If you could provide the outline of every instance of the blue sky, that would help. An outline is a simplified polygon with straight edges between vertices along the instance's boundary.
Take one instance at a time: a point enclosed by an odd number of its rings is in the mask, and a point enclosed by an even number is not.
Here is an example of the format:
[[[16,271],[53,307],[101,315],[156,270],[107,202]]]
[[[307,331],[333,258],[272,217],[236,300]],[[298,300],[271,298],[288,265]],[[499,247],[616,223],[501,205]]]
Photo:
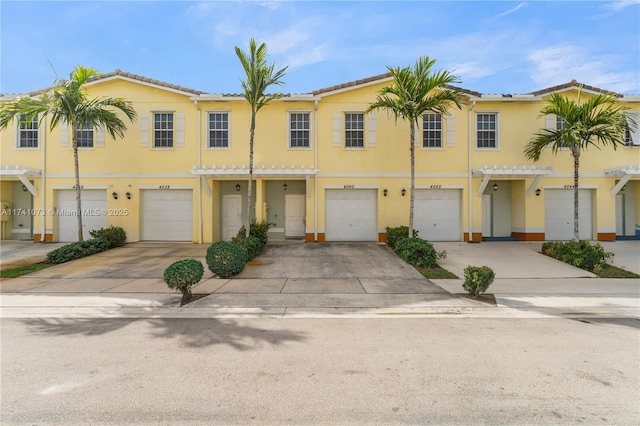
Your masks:
[[[12,1],[2,0],[0,4],[1,22],[0,93],[22,93],[50,86],[57,74],[64,78],[78,63],[107,73],[117,69],[211,93],[239,93],[242,71],[234,51],[234,45],[246,50],[251,36],[268,45],[271,60],[278,66],[289,66],[282,92],[301,93],[387,72],[386,66],[406,66],[424,54],[437,59],[437,67],[452,71],[462,79],[461,87],[485,93],[525,93],[576,79],[587,84],[623,93],[640,93],[640,0],[520,2],[500,1],[414,1],[406,2],[360,1],[353,2],[337,1],[110,1],[104,2]]]

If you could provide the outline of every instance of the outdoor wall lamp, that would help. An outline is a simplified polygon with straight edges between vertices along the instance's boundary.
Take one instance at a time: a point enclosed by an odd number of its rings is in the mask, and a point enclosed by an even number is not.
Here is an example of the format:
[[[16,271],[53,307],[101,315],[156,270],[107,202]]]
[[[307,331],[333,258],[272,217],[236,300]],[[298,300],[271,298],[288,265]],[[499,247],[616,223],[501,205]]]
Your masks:
[[[496,183],[494,183],[493,187],[493,191],[497,191],[498,189],[498,184]]]
[[[283,187],[284,191],[287,191],[288,185],[286,182],[283,184]]]
[[[239,192],[241,188],[240,184],[238,184],[240,183],[236,184],[235,188],[237,192]]]
[[[114,191],[112,194],[112,197],[117,200],[118,199],[118,195],[117,192]]]
[[[22,191],[25,192],[27,191],[27,188],[23,183],[22,187]]]
[[[386,187],[383,191],[383,196],[386,197],[388,193],[388,189],[387,191]]]
[[[126,195],[126,198],[130,200],[131,198],[131,194],[132,193],[128,192],[124,195]]]
[[[405,196],[406,192],[406,189],[403,188],[401,191],[401,195],[404,196]]]
[[[541,192],[541,189],[539,188],[537,188],[535,192],[536,196],[540,196]]]

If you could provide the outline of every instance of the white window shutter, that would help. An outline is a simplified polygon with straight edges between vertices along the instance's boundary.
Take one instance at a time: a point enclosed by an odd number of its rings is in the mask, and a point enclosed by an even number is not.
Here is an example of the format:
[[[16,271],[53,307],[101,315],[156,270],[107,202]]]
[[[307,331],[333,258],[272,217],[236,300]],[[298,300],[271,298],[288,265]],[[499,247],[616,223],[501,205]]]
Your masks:
[[[555,130],[556,128],[556,116],[553,114],[549,114],[545,115],[545,128],[548,130]]]
[[[368,117],[368,146],[371,147],[376,147],[377,142],[376,137],[376,115],[371,113]]]
[[[69,145],[69,128],[67,123],[61,120],[60,125],[60,145],[64,147],[70,146]]]
[[[147,114],[142,114],[140,117],[140,145],[144,147],[148,146],[149,144],[149,115]]]
[[[422,146],[423,142],[423,136],[420,130],[420,126],[417,122],[414,126],[415,138],[414,142],[414,146]],[[423,121],[423,125],[424,127],[424,123]]]
[[[632,116],[636,124],[636,128],[631,128],[630,131],[631,139],[631,143],[634,145],[640,145],[640,112],[628,112],[627,115]]]
[[[95,146],[98,147],[104,147],[105,145],[105,134],[103,128],[99,127],[95,127],[94,130]]]
[[[185,147],[185,114],[176,114],[176,147]]]
[[[333,146],[338,147],[340,146],[341,138],[341,115],[339,114],[334,114],[333,119]]]
[[[453,115],[452,114],[448,114],[446,118],[446,142],[447,146],[451,146],[451,147],[455,146],[455,137],[454,133],[455,127],[455,120]]]

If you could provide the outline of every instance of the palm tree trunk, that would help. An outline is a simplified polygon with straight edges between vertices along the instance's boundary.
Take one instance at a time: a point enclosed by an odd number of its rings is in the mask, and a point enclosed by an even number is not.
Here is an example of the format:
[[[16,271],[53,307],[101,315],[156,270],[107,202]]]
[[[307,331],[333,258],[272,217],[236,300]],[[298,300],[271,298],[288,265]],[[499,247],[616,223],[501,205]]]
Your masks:
[[[76,192],[76,210],[78,231],[77,235],[78,241],[83,242],[83,227],[82,220],[81,197],[81,191],[79,175],[79,167],[78,148],[77,143],[75,126],[72,126],[72,146],[74,157],[75,186]]]
[[[409,190],[410,196],[409,221],[409,233],[408,237],[411,238],[413,237],[414,211],[414,191],[415,169],[415,123],[411,122],[410,125],[410,161],[411,165],[410,182],[410,186]]]
[[[580,153],[579,148],[571,152],[574,158],[574,241],[579,241],[580,237],[579,236],[579,161]]]
[[[252,208],[252,197],[253,163],[253,148],[254,144],[255,124],[255,112],[252,112],[250,132],[249,151],[249,168],[248,191],[248,199],[245,230],[246,232],[246,237],[249,237],[250,233],[251,216]]]

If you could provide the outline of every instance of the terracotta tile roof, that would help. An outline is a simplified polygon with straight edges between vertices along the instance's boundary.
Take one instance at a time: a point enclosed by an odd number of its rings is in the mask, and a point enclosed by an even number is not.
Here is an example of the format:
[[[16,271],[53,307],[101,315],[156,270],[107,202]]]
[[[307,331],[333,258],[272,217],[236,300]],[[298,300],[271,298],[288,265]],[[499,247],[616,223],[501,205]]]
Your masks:
[[[352,81],[316,90],[310,93],[313,95],[318,95],[342,89],[358,86],[364,84],[371,83],[391,78],[392,74],[389,72],[386,73],[362,79]],[[478,92],[447,85],[448,88],[454,88],[459,90],[469,95],[474,96],[478,96],[482,95]]]
[[[546,88],[536,91],[528,93],[536,96],[550,93],[559,91],[565,89],[582,86],[583,89],[605,94],[611,94],[617,97],[623,97],[623,95],[603,89],[581,83],[579,83],[574,79],[570,81],[570,82]]]

